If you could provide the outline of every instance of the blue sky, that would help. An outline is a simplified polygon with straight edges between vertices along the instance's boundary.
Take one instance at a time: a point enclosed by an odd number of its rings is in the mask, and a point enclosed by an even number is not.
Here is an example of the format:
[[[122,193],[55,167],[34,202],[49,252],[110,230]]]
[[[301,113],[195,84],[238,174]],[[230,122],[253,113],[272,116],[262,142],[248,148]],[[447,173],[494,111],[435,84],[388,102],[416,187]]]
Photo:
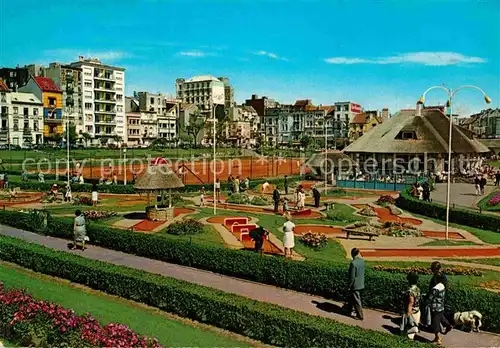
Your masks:
[[[66,62],[75,61],[80,54],[100,57],[103,62],[126,67],[128,95],[135,90],[174,93],[175,78],[204,74],[229,77],[235,89],[236,100],[241,103],[252,94],[265,95],[283,102],[292,102],[298,99],[312,99],[313,103],[327,105],[344,99],[360,103],[367,109],[389,107],[391,111],[412,106],[426,88],[435,84],[456,87],[467,83],[481,86],[493,100],[492,107],[500,107],[500,1],[374,1],[159,1],[89,1],[83,0],[55,1],[0,0],[0,66],[12,66],[33,63]],[[464,115],[481,110],[485,105],[479,92],[465,90],[457,93],[455,108]],[[427,104],[444,103],[446,98],[444,92],[436,91],[428,95]]]

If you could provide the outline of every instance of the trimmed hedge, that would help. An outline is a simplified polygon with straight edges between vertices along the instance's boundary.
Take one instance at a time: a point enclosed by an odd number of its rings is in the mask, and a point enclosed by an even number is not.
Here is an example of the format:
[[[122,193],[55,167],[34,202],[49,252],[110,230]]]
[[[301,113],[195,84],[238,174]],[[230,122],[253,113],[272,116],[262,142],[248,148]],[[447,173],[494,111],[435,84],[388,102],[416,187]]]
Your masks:
[[[492,214],[483,214],[469,210],[464,209],[450,208],[449,215],[450,222],[496,232],[500,232],[500,216],[496,216]],[[399,208],[418,214],[446,221],[446,206],[441,204],[428,202],[412,197],[409,193],[409,191],[402,191],[396,200],[396,204]]]
[[[88,259],[65,252],[60,252],[13,238],[0,237],[0,258],[5,261],[12,262],[35,271],[66,279],[92,288],[149,305],[185,317],[222,328],[275,346],[296,347],[314,347],[375,348],[428,346],[424,344],[412,342],[400,337],[361,328],[310,315],[263,302],[255,301],[244,297],[181,281],[125,267]]]
[[[242,250],[236,250],[204,244],[200,242],[171,239],[158,236],[104,227],[90,222],[87,227],[87,233],[92,244],[106,248],[153,259],[206,270],[227,275],[338,300],[344,299],[346,284],[346,265],[329,262],[308,261],[294,261],[282,258],[262,256]],[[487,319],[483,324],[485,330],[500,332],[500,296],[488,291],[457,283],[450,282],[447,301],[448,311],[453,312],[460,311],[479,310]],[[406,287],[406,277],[402,274],[394,274],[367,269],[364,303],[368,307],[397,312],[401,310],[401,302],[397,300]],[[48,218],[46,227],[41,230],[38,216],[32,218],[30,214],[8,211],[0,211],[0,223],[35,232],[69,240],[73,238],[73,221],[69,218]],[[428,276],[424,276],[421,283],[422,289],[427,289]]]
[[[30,191],[38,191],[42,192],[46,191],[48,192],[51,188],[53,183],[58,183],[62,188],[67,181],[62,180],[55,182],[50,182],[41,183],[37,181],[22,181],[12,178],[8,180],[11,187],[18,187],[23,190]],[[138,193],[131,184],[123,185],[122,183],[117,185],[97,185],[98,192],[104,193],[121,194],[131,194]],[[250,182],[250,188],[252,189],[267,181],[271,184],[283,184],[284,180],[283,178],[276,178],[272,179],[255,179]],[[83,184],[71,184],[72,192],[91,192],[93,185],[88,183]],[[203,187],[205,187],[210,184],[189,184],[184,186],[183,191],[188,192],[198,192]],[[300,178],[298,177],[290,177],[293,178]]]

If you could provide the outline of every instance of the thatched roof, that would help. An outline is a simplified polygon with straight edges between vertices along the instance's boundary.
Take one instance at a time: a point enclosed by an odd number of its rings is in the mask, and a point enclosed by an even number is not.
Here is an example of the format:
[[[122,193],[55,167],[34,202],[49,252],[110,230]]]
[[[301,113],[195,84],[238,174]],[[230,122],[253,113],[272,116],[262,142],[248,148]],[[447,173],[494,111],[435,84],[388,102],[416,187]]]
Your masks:
[[[444,154],[448,152],[449,118],[442,111],[434,109],[425,110],[424,108],[420,117],[416,115],[416,110],[402,110],[383,123],[373,128],[343,150],[347,153],[386,153],[393,154],[440,153]],[[452,152],[456,154],[477,154],[489,152],[488,148],[481,144],[472,134],[457,125],[453,125],[452,132]],[[414,139],[401,139],[403,133],[414,133]]]
[[[329,150],[326,154],[328,163],[328,167],[333,164],[334,168],[351,168],[354,166],[358,166],[358,164],[349,157],[340,151],[336,150]],[[324,167],[325,157],[325,152],[314,153],[306,162],[305,165],[312,167]]]
[[[149,166],[143,175],[139,178],[134,186],[135,189],[140,190],[146,190],[151,191],[171,189],[181,188],[185,186],[184,185],[179,177],[166,166]]]

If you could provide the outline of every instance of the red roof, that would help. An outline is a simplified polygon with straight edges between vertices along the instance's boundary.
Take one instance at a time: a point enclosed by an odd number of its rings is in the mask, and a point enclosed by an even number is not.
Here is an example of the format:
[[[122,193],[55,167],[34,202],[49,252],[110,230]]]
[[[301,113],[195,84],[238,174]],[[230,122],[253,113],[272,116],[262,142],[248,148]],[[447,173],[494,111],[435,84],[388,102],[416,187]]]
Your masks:
[[[8,92],[10,91],[9,89],[3,80],[0,77],[0,91],[4,92]]]
[[[43,77],[34,77],[34,79],[37,84],[43,92],[63,92],[59,88],[54,82],[51,78]]]

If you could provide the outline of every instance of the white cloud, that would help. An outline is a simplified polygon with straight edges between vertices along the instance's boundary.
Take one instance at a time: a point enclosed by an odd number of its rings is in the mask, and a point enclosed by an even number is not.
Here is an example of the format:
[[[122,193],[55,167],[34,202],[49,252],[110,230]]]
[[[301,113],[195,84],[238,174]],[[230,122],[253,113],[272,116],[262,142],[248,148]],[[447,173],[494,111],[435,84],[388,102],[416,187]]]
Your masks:
[[[182,56],[195,57],[204,57],[208,55],[207,53],[202,51],[193,50],[191,51],[182,51],[178,53],[178,54]]]
[[[369,59],[363,58],[333,57],[324,59],[325,62],[331,64],[402,64],[406,63],[411,64],[420,64],[430,66],[442,66],[463,64],[485,63],[488,61],[484,58],[471,56],[465,56],[459,53],[451,52],[412,52],[394,56],[374,58]]]
[[[279,60],[288,61],[288,59],[283,57],[281,57],[274,53],[265,51],[259,51],[254,53],[256,55],[270,57],[268,58]]]

